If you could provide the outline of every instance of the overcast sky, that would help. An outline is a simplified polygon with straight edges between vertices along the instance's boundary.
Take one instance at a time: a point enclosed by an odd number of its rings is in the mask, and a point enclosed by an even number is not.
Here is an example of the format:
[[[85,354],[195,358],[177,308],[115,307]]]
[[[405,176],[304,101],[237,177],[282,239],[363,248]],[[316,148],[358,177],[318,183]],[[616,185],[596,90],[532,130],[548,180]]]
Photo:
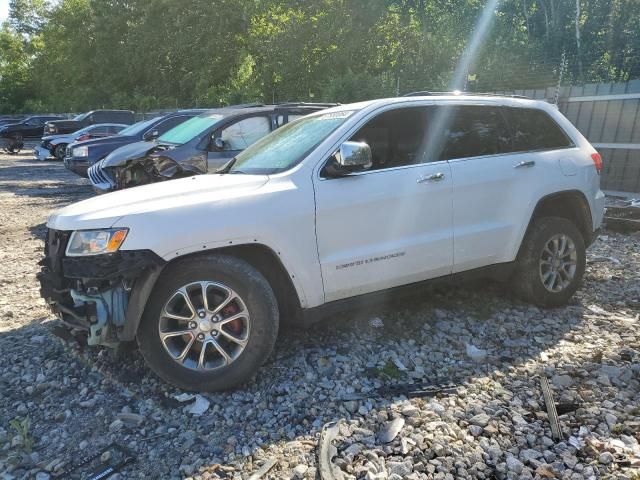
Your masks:
[[[8,16],[9,4],[9,0],[0,0],[0,22],[4,21],[7,17]]]

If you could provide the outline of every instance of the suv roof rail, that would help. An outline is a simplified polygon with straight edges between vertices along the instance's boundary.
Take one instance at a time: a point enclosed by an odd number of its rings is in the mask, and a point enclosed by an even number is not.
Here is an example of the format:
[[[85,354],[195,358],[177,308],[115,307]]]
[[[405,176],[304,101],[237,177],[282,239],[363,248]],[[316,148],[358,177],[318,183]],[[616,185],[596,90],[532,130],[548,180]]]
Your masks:
[[[455,91],[443,92],[421,91],[415,91],[417,92],[412,92],[402,95],[402,97],[427,96],[487,96],[504,97],[526,99],[532,99],[526,96],[514,94],[503,94],[493,93],[469,92]]]
[[[259,107],[264,106],[264,103],[260,102],[254,102],[252,103],[236,104],[223,106],[217,108],[226,109],[237,109],[248,108]]]
[[[284,102],[280,103],[276,103],[276,107],[325,107],[327,108],[341,105],[340,103],[318,102]]]

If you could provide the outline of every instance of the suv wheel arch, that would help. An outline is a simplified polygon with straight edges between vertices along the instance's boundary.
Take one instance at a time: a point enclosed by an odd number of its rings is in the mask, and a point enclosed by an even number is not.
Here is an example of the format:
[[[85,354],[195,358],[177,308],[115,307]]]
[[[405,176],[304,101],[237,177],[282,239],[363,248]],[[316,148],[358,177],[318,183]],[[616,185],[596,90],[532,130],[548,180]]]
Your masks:
[[[171,260],[162,266],[145,272],[136,282],[136,288],[132,292],[127,308],[125,325],[119,335],[120,340],[127,341],[134,339],[143,313],[158,280],[168,265],[172,265],[187,259],[214,254],[223,254],[239,258],[247,262],[262,274],[271,286],[276,296],[281,317],[280,321],[282,326],[301,326],[303,319],[303,311],[298,293],[288,272],[276,252],[264,244],[254,243],[256,244],[244,244],[207,250],[182,256]]]
[[[584,193],[578,190],[568,190],[553,193],[545,196],[540,199],[533,210],[526,230],[521,240],[520,250],[522,247],[522,242],[526,237],[535,221],[536,220],[543,217],[558,217],[565,218],[574,223],[584,238],[585,245],[590,245],[594,236],[592,219],[590,206]]]

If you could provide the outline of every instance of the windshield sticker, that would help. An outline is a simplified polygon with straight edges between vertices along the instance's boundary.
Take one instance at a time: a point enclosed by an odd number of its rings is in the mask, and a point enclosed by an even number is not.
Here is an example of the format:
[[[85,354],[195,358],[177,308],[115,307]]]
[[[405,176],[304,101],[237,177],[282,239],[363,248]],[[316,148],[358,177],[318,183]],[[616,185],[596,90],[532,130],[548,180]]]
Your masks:
[[[320,115],[319,118],[324,120],[331,119],[341,119],[346,118],[351,115],[354,111],[352,110],[345,110],[347,111],[342,111],[327,113]]]
[[[359,266],[373,263],[383,261],[390,260],[394,258],[402,257],[406,255],[406,252],[403,251],[377,257],[373,257],[366,259],[347,263],[336,266],[336,270],[340,270]]]

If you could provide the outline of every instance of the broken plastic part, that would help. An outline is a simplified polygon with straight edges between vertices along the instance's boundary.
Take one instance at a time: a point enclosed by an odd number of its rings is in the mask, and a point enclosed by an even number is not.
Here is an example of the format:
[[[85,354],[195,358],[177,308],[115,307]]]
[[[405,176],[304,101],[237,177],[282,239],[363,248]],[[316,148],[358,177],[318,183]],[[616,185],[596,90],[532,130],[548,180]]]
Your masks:
[[[551,426],[552,436],[554,440],[559,441],[563,440],[563,434],[559,424],[558,415],[556,409],[556,407],[548,379],[545,373],[541,370],[540,375],[541,386],[550,424]]]
[[[101,449],[96,453],[78,462],[74,462],[72,466],[60,474],[52,477],[58,479],[77,478],[71,474],[79,470],[83,467],[87,467],[91,468],[90,464],[94,463],[98,459],[102,459],[105,455],[109,460],[109,465],[101,461],[99,466],[94,467],[90,470],[81,472],[81,478],[88,480],[93,480],[106,479],[127,465],[136,461],[136,459],[132,451],[127,448],[112,442],[111,444]]]
[[[321,480],[345,480],[341,470],[331,461],[337,454],[337,449],[332,443],[335,439],[339,431],[340,420],[337,422],[331,422],[325,425],[321,433],[318,452],[319,470]]]
[[[247,480],[259,480],[263,477],[276,465],[277,461],[274,459],[269,459],[254,473]]]
[[[69,291],[77,308],[85,304],[95,304],[95,321],[90,324],[88,342],[89,345],[95,345],[114,346],[118,344],[117,334],[111,327],[120,327],[124,325],[125,321],[125,312],[128,300],[128,293],[121,284],[111,289],[95,294],[84,294],[72,289]]]

